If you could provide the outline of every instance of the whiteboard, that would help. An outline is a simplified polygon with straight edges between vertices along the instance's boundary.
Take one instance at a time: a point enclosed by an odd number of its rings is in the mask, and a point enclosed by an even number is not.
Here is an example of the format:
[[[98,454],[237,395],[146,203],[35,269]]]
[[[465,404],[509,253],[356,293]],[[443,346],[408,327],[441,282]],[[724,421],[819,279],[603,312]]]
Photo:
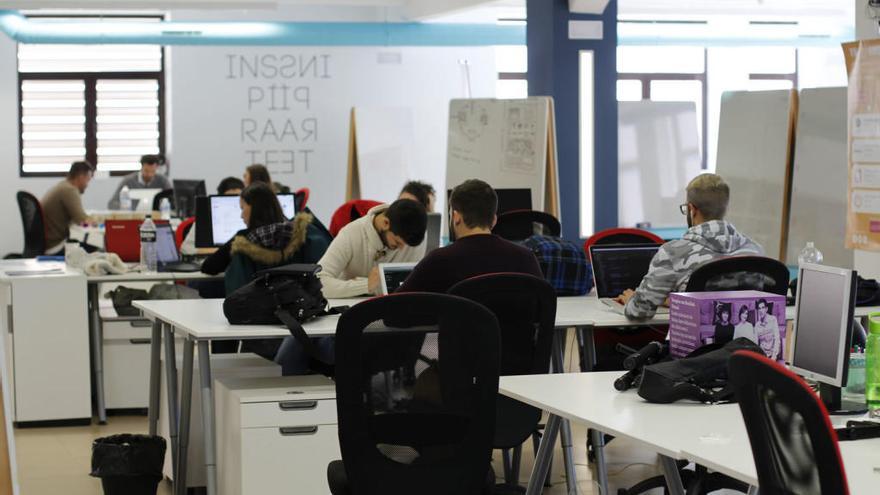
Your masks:
[[[355,120],[357,160],[360,198],[386,202],[395,200],[404,184],[412,177],[412,165],[414,142],[414,122],[412,110],[404,107],[377,107],[356,107],[352,114]]]
[[[750,92],[725,92],[722,96],[718,139],[716,172],[729,184],[731,197],[727,217],[740,231],[763,246],[766,256],[776,258],[784,255],[783,232],[787,232],[787,197],[790,163],[793,115],[796,110],[796,93],[792,90]]]
[[[532,205],[535,210],[542,210],[545,204],[545,184],[547,172],[548,120],[550,99],[546,97],[534,97],[525,99],[506,100],[492,99],[457,99],[450,102],[449,126],[448,133],[446,185],[450,189],[470,178],[482,179],[496,189],[509,188],[530,188],[532,196]]]
[[[686,220],[677,207],[686,201],[685,189],[688,182],[701,172],[701,143],[698,129],[696,107],[694,102],[671,102],[638,101],[634,102],[618,102],[618,126],[618,225],[630,228],[641,222],[650,222],[652,227],[679,227],[686,225]]]
[[[797,263],[798,254],[808,241],[813,241],[824,256],[824,264],[845,268],[852,268],[854,263],[854,251],[845,248],[848,167],[847,160],[847,87],[806,89],[800,92],[798,107],[799,111],[796,134],[787,256],[786,263],[793,265]]]

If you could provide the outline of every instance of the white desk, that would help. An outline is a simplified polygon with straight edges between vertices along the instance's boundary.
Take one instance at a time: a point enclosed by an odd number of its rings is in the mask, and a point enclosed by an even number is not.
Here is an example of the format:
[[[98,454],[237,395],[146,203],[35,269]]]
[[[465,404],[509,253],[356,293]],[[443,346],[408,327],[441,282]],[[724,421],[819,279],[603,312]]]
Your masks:
[[[550,412],[551,418],[541,445],[529,485],[529,494],[539,494],[545,476],[555,439],[550,428],[559,429],[559,417],[574,421],[598,430],[634,440],[657,452],[664,461],[664,472],[674,494],[682,481],[674,467],[674,459],[687,459],[752,485],[757,486],[757,476],[748,438],[738,405],[730,404],[713,406],[691,403],[653,404],[643,401],[634,391],[618,392],[613,388],[613,381],[620,376],[620,372],[591,373],[500,377],[500,393]],[[874,467],[880,466],[880,439],[839,443],[852,494],[873,493],[880,482],[880,473],[874,473]]]

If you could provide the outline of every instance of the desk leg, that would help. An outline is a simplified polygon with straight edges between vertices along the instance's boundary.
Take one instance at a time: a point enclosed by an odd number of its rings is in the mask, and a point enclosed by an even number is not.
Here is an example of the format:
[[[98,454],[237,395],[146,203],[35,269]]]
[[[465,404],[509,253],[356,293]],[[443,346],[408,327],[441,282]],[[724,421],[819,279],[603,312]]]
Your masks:
[[[99,294],[99,284],[92,283],[88,285],[88,300],[90,320],[89,322],[92,345],[93,379],[95,390],[97,412],[99,424],[107,424],[107,419],[104,391],[103,370],[103,344],[102,325],[100,317]]]
[[[526,495],[540,495],[543,490],[544,481],[547,479],[548,471],[551,464],[557,436],[559,432],[562,421],[560,417],[550,414],[546,426],[545,431],[536,455],[534,467],[529,480]]]
[[[150,360],[150,372],[148,421],[149,435],[156,435],[158,431],[159,406],[160,402],[161,361],[160,359],[162,324],[160,320],[155,320],[152,325]]]
[[[684,487],[676,461],[668,456],[660,455],[661,465],[670,495],[685,495]]]
[[[566,475],[566,482],[569,494],[577,494],[577,478],[574,464],[573,445],[571,428],[569,420],[561,419],[562,446],[563,457]],[[554,333],[552,358],[554,373],[564,373],[564,359],[565,339],[567,335],[567,329],[562,329]]]
[[[759,487],[755,486],[749,486],[748,491],[748,495],[759,495]]]
[[[200,341],[198,345],[200,368],[201,397],[203,421],[203,431],[205,446],[204,450],[205,454],[207,495],[216,495],[217,491],[216,480],[216,457],[215,428],[215,406],[212,387],[213,386],[210,362],[210,341]]]
[[[177,468],[175,475],[175,486],[177,495],[187,495],[187,472],[189,439],[190,433],[192,398],[193,364],[194,342],[188,337],[184,342],[183,351],[183,365],[181,379],[180,414],[179,422]]]
[[[594,338],[594,326],[585,326],[583,327],[578,327],[578,337],[580,345],[579,347],[584,354],[582,355],[580,360],[581,364],[581,371],[586,372],[594,371],[593,370],[596,364],[596,350]]]
[[[595,458],[597,482],[601,490],[602,495],[608,493],[608,481],[607,468],[604,455],[604,448],[605,442],[604,435],[601,431],[594,429],[589,430],[592,440],[593,450]]]
[[[172,475],[175,487],[177,485],[178,447],[178,411],[177,374],[174,336],[170,324],[164,324],[163,341],[165,348],[165,367],[169,433],[171,447],[172,463]]]

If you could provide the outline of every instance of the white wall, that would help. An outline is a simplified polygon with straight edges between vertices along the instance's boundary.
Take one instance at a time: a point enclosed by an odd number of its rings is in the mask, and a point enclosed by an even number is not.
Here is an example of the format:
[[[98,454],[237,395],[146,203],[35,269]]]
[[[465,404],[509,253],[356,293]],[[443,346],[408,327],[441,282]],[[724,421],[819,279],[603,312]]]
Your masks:
[[[334,208],[343,202],[348,150],[349,109],[353,106],[405,106],[413,109],[417,178],[432,182],[439,191],[444,189],[448,99],[464,97],[463,74],[458,60],[468,59],[473,97],[494,97],[496,74],[493,49],[469,47],[437,48],[353,47],[349,48],[281,47],[174,47],[166,49],[167,152],[173,178],[204,178],[210,191],[224,176],[241,176],[245,166],[251,163],[251,151],[257,151],[257,161],[267,161],[266,151],[279,150],[267,156],[284,162],[292,150],[296,163],[268,163],[275,179],[294,188],[311,187],[310,207],[327,223]],[[0,164],[0,205],[6,213],[2,223],[4,234],[0,239],[0,255],[21,250],[23,240],[15,197],[16,190],[26,190],[40,197],[59,179],[19,178],[17,68],[15,43],[0,35]],[[310,21],[363,21],[398,20],[398,14],[390,9],[310,7],[270,11],[234,12],[174,12],[170,17],[176,20],[258,19]],[[305,77],[283,77],[266,68],[260,76],[230,77],[229,60],[267,56],[294,56],[309,60],[315,55],[320,70]],[[86,208],[103,208],[117,183],[117,179],[95,179],[83,197]],[[297,131],[317,130],[299,142],[288,133],[278,140],[270,134],[260,138],[267,121],[273,121],[279,138],[289,118]],[[291,87],[287,109],[280,100],[272,110],[270,98],[273,84],[278,98],[283,84]],[[256,125],[260,130],[242,135],[242,125],[247,130]],[[380,63],[379,59],[398,59],[400,63]],[[265,100],[254,101],[261,91]]]

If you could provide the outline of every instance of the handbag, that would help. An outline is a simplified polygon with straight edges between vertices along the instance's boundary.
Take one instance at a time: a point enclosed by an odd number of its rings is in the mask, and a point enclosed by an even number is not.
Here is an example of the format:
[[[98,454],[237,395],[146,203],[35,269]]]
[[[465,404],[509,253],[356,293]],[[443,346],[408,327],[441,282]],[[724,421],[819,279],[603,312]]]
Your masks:
[[[585,253],[581,247],[572,242],[554,236],[534,235],[525,240],[522,244],[535,254],[545,279],[555,290],[557,296],[575,296],[587,294],[593,288],[593,281],[592,272]]]

